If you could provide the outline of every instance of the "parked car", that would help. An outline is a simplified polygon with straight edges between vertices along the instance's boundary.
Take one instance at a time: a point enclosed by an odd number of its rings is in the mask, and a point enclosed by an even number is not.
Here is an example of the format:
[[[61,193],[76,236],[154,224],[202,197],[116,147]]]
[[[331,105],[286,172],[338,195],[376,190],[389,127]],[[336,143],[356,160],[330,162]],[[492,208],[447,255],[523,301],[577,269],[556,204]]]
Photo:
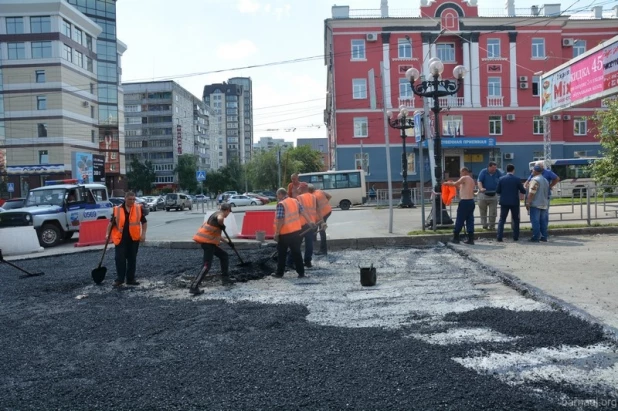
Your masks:
[[[4,208],[0,207],[0,212],[6,211],[4,209]]]
[[[248,192],[243,194],[250,197],[256,198],[260,200],[262,204],[268,204],[270,201],[268,197],[267,197],[256,193]]]
[[[149,214],[150,210],[147,204],[143,198],[137,197],[136,198],[136,203],[140,205],[141,206],[143,211],[143,215],[146,216]],[[111,197],[108,199],[114,206],[118,206],[123,204],[126,198],[122,197]]]
[[[277,201],[277,197],[275,192],[269,191],[259,191],[258,194],[260,194],[270,199],[268,200],[270,201]]]
[[[170,211],[170,209],[175,209],[181,211],[187,208],[190,210],[192,209],[192,203],[190,198],[188,195],[180,193],[167,193],[165,199],[165,207],[166,211]]]
[[[3,205],[2,206],[2,207],[5,211],[14,209],[21,208],[24,206],[26,198],[13,198],[11,199],[7,199]]]
[[[165,196],[159,196],[156,200],[156,210],[165,210]]]
[[[250,197],[243,195],[231,195],[227,198],[226,202],[230,204],[232,207],[241,206],[258,205],[259,200],[255,198]]]
[[[147,196],[149,197],[142,197],[146,202],[149,209],[149,211],[153,212],[157,210],[156,204],[157,206],[157,201],[159,197]]]
[[[202,195],[200,194],[195,196],[195,202],[198,203],[210,200],[210,197],[206,195]]]

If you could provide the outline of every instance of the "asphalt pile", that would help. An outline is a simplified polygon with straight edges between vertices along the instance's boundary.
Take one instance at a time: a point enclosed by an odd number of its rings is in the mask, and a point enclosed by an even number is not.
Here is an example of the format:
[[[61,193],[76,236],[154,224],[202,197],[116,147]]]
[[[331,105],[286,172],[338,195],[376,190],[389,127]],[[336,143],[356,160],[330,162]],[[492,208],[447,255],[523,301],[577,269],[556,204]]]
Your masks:
[[[541,395],[462,366],[451,358],[470,354],[469,345],[441,346],[408,337],[412,332],[431,332],[426,328],[411,326],[396,330],[374,327],[353,328],[321,325],[308,321],[309,310],[301,304],[270,304],[189,297],[171,299],[154,296],[153,289],[178,290],[177,277],[196,275],[201,264],[202,250],[143,248],[139,250],[137,279],[146,285],[112,290],[114,276],[113,251],[105,260],[109,276],[101,286],[94,286],[90,277],[100,254],[92,252],[18,261],[25,270],[44,270],[45,276],[19,279],[20,273],[5,265],[0,265],[0,401],[0,409],[129,410],[350,409],[426,410],[430,409],[501,410],[565,410],[557,398]],[[448,315],[451,324],[500,327],[502,333],[523,336],[522,348],[557,345],[567,338],[570,344],[588,344],[605,341],[598,328],[562,313],[540,312],[521,317],[509,310],[482,309],[469,313]],[[243,259],[254,263],[248,268],[237,267],[238,259],[230,252],[232,275],[239,282],[261,281],[275,269],[268,250],[242,251]],[[209,285],[223,296],[228,290],[214,281]],[[487,342],[487,348],[500,349],[499,343]],[[569,337],[571,331],[576,331],[576,337]]]

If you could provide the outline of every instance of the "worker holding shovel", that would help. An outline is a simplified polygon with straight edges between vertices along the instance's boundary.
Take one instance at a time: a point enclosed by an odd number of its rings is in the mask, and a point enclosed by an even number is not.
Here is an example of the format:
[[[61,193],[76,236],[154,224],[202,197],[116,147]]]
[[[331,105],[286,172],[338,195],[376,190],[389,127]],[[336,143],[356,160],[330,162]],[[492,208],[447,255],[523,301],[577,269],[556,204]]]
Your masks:
[[[229,258],[228,253],[218,246],[222,239],[221,234],[225,227],[224,220],[231,212],[231,205],[227,203],[222,203],[219,210],[213,213],[193,237],[193,240],[200,244],[203,251],[203,266],[200,272],[191,285],[189,290],[190,294],[197,295],[202,294],[203,290],[198,289],[200,284],[211,268],[214,255],[220,260],[222,275],[222,285],[229,285],[232,283],[229,277]]]

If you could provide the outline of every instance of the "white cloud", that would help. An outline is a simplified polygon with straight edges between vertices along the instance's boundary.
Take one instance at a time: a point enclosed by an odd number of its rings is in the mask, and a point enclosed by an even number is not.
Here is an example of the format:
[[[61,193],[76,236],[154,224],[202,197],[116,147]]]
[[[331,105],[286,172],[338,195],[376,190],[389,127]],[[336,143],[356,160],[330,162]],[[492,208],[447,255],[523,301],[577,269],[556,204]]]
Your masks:
[[[290,16],[291,6],[291,4],[285,4],[285,5],[281,7],[277,7],[274,9],[274,13],[276,16],[277,20],[281,20],[281,18]]]
[[[226,60],[241,60],[252,55],[257,53],[258,49],[252,41],[245,39],[236,42],[230,43],[225,43],[218,46],[216,54],[219,59]]]
[[[237,7],[238,10],[242,13],[256,13],[261,7],[260,3],[255,0],[239,0]]]

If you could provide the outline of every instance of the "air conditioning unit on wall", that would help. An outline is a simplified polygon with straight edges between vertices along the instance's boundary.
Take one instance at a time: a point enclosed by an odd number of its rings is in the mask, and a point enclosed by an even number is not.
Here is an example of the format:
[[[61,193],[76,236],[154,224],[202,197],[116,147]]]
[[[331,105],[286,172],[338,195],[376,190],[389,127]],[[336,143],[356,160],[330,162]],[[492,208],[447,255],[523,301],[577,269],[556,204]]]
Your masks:
[[[83,107],[88,108],[90,105],[91,104],[87,101],[83,101],[82,104]]]
[[[516,118],[515,114],[507,114],[506,116],[506,120],[509,121],[514,121]]]
[[[562,119],[565,121],[571,120],[571,115],[563,115]]]
[[[366,36],[366,40],[371,42],[379,40],[378,39],[378,34],[376,33],[368,33]]]
[[[504,153],[504,159],[507,160],[513,160],[515,156],[514,157],[514,153]]]
[[[574,39],[570,38],[566,38],[562,39],[562,46],[565,47],[572,47],[574,44]]]
[[[552,115],[552,120],[558,121],[556,120],[561,120],[561,116],[559,115]]]
[[[520,82],[520,89],[528,89],[528,83],[526,82]]]
[[[519,79],[520,82],[526,82],[528,81],[528,77],[526,76],[520,76]]]

